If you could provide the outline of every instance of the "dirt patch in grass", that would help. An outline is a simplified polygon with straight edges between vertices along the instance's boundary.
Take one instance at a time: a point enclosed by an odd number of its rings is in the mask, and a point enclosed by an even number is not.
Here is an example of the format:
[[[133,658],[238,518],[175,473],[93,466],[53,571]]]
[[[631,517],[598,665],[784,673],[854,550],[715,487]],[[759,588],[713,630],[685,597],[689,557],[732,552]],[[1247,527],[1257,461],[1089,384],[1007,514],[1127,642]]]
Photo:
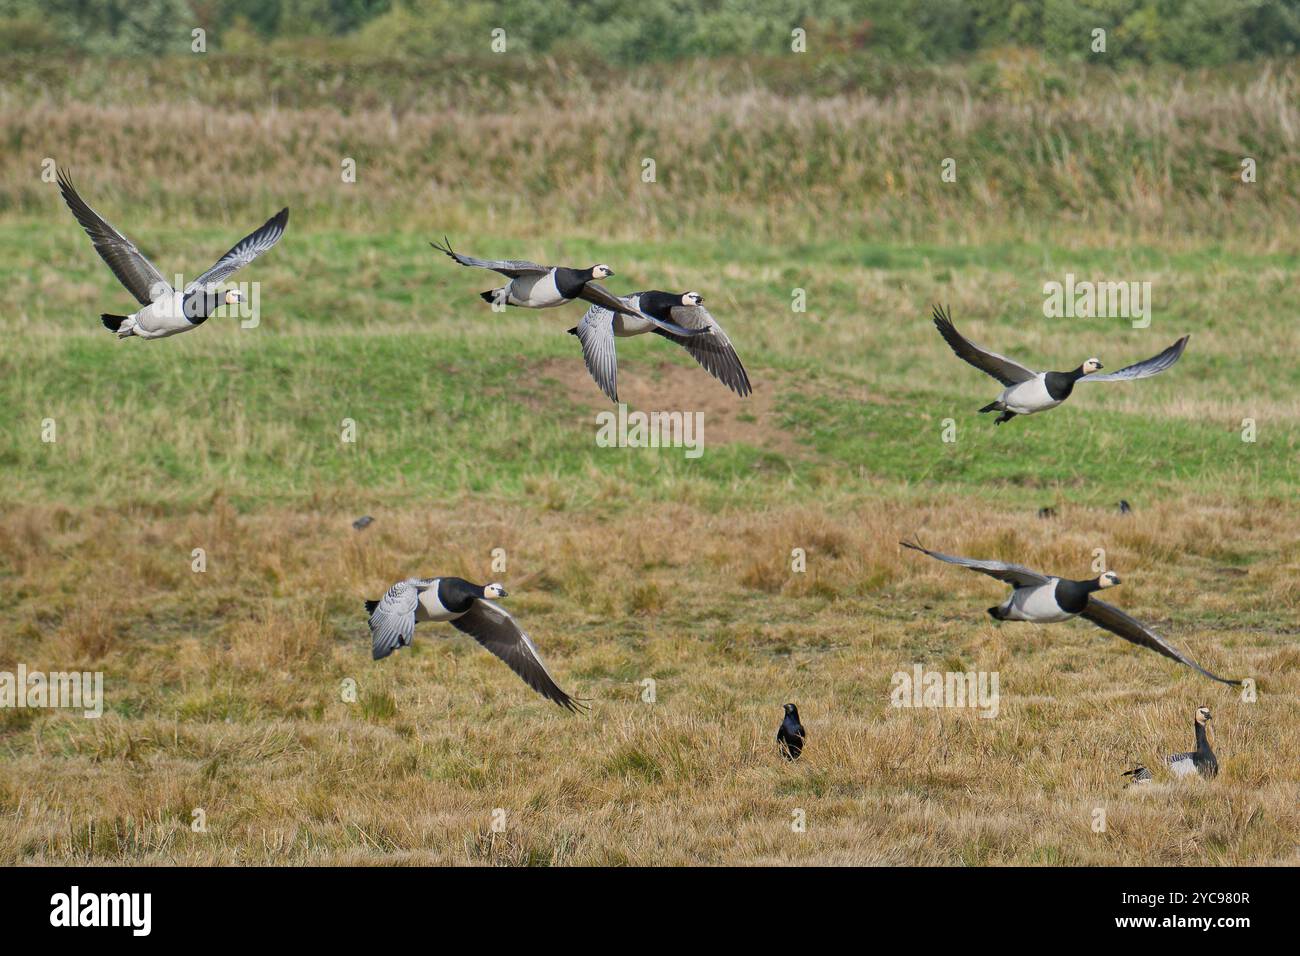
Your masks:
[[[778,396],[794,387],[792,376],[768,370],[750,376],[755,390],[751,395],[741,399],[699,367],[688,367],[661,360],[620,362],[618,389],[620,399],[632,411],[703,412],[706,445],[743,444],[789,457],[811,457],[812,451],[794,433],[779,426]],[[618,409],[597,387],[579,356],[573,361],[550,359],[535,365],[531,373],[538,381],[553,380],[561,385],[565,399],[573,405],[589,410],[593,421],[598,412]]]

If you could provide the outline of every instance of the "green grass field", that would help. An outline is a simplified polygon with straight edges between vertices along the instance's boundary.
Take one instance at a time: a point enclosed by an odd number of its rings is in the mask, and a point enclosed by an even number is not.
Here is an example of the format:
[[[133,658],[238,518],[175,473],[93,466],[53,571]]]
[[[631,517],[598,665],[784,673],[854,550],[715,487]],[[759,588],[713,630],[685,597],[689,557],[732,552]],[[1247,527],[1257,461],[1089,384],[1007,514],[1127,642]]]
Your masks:
[[[52,86],[34,65],[4,88],[0,279],[10,295],[0,321],[0,669],[103,670],[107,702],[99,721],[54,711],[0,710],[0,862],[220,862],[1251,864],[1297,862],[1300,384],[1293,288],[1298,262],[1295,63],[1278,64],[1269,78],[1210,73],[1176,94],[1156,72],[1105,79],[1103,116],[1086,84],[1041,102],[1015,62],[971,104],[944,90],[956,67],[893,96],[777,79],[717,94],[704,77],[602,79],[615,130],[593,139],[584,77],[550,76],[559,118],[545,143],[529,149],[527,132],[547,123],[494,110],[486,78],[454,113],[455,89],[395,73],[388,108],[354,92],[332,106],[318,77],[273,113],[216,68],[149,107],[77,99],[100,65],[88,60]],[[495,314],[477,297],[496,277],[456,266],[427,245],[444,234],[472,254],[615,266],[614,290],[698,289],[736,344],[756,391],[740,401],[667,341],[619,341],[620,392],[632,408],[703,411],[705,451],[598,448],[596,414],[612,408],[587,375],[570,328],[581,308]],[[236,278],[260,283],[260,326],[215,317],[195,333],[155,342],[114,340],[97,319],[131,305],[40,171],[45,156],[71,167],[83,196],[170,273],[193,273],[285,203],[293,209],[285,241]],[[421,627],[412,650],[372,663],[361,602],[403,576],[437,573],[500,580],[562,686],[593,701],[590,717],[565,717],[464,636]],[[900,550],[897,540],[917,534],[931,547],[1086,577],[1098,547],[1125,581],[1113,600],[1218,672],[1255,679],[1257,702],[1078,621],[1040,628],[989,621],[1000,585]],[[1043,368],[1071,368],[1092,354],[1117,369],[1192,334],[1182,362],[1148,382],[1081,387],[1064,408],[997,427],[976,412],[999,387],[951,354],[928,320],[938,302],[975,341]],[[913,666],[1000,673],[1001,716],[890,707],[890,676]],[[1043,284],[1066,277],[1152,283],[1152,320],[1043,318]],[[1191,745],[1191,714],[1212,705],[1221,776],[1124,791],[1120,771]],[[803,760],[788,766],[771,742],[785,701],[798,701],[811,735]],[[1229,187],[1230,157],[1265,142],[1276,156],[1252,194]],[[638,183],[636,160],[663,143],[661,183]],[[206,123],[212,148],[187,155],[172,133]],[[943,193],[937,163],[948,154],[974,169]],[[363,153],[356,184],[338,182],[339,157]],[[125,66],[124,89],[155,89],[148,73]],[[791,571],[791,549],[807,551],[807,572]],[[679,144],[666,132],[696,118]]]

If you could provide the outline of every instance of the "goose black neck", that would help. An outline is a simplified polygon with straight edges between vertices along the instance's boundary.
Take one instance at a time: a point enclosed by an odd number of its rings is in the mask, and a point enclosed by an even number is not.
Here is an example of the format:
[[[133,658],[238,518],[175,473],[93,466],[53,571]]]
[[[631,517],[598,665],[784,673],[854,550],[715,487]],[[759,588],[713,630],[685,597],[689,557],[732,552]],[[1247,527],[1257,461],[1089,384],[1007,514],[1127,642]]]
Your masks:
[[[639,307],[642,312],[657,318],[664,319],[669,318],[670,310],[675,306],[681,304],[681,296],[658,290],[653,290],[639,294]]]
[[[1087,605],[1089,595],[1100,587],[1096,579],[1080,581],[1071,580],[1062,578],[1058,581],[1055,592],[1056,602],[1061,609],[1072,614],[1080,613]]]
[[[562,267],[555,269],[555,281],[556,287],[561,294],[570,299],[578,297],[585,285],[594,278],[594,267],[583,270],[578,270]]]
[[[1195,725],[1197,751],[1203,754],[1207,754],[1211,752],[1206,725],[1198,721]]]
[[[182,305],[183,314],[192,325],[200,325],[223,304],[223,297],[219,292],[197,289],[184,297]]]
[[[440,578],[438,590],[438,598],[440,603],[449,610],[455,612],[467,612],[476,599],[483,599],[485,595],[485,588],[460,578]]]
[[[1044,377],[1044,384],[1050,396],[1056,401],[1062,401],[1070,395],[1076,382],[1085,375],[1082,366],[1068,372],[1047,372]]]

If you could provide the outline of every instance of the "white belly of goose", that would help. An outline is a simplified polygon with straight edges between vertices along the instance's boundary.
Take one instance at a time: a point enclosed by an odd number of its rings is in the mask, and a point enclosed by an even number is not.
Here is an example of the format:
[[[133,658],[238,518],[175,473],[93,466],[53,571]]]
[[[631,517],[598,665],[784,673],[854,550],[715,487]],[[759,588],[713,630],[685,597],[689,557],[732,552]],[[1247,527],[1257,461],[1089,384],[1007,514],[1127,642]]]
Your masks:
[[[569,301],[560,292],[556,284],[555,268],[543,275],[520,276],[512,280],[507,288],[507,302],[514,305],[532,308],[547,308],[562,305]]]
[[[123,329],[134,319],[132,329],[135,335],[142,338],[151,339],[170,336],[193,328],[194,324],[184,314],[184,296],[182,291],[174,291],[169,295],[161,297],[129,317],[127,322],[123,322]]]
[[[416,622],[429,621],[443,622],[455,620],[467,612],[458,612],[447,609],[440,601],[438,595],[440,584],[440,579],[429,588],[421,592],[416,613]]]
[[[1050,409],[1062,403],[1051,396],[1047,389],[1044,374],[1039,374],[1034,378],[1007,388],[1002,393],[999,400],[1004,407],[1018,414],[1025,415]]]
[[[1075,615],[1061,609],[1057,601],[1055,593],[1057,579],[1053,578],[1047,584],[1031,587],[1017,588],[1003,606],[1007,613],[1007,619],[1040,623],[1053,623],[1067,620]]]

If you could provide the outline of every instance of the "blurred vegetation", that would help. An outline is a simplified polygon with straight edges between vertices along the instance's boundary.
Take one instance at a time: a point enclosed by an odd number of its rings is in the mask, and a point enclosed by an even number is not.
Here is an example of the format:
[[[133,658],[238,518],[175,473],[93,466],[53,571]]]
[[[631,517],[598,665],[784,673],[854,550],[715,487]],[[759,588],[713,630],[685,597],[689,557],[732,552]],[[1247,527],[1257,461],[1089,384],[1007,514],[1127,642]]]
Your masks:
[[[387,231],[486,230],[503,242],[568,234],[611,241],[670,242],[686,235],[768,240],[779,246],[891,242],[940,244],[1038,241],[1071,246],[1107,245],[1120,238],[1176,249],[1212,240],[1242,245],[1250,252],[1295,252],[1300,236],[1300,59],[1278,59],[1191,71],[1168,64],[1109,67],[1061,62],[1033,50],[1003,50],[957,64],[891,64],[861,56],[849,63],[792,56],[704,59],[615,68],[537,57],[503,57],[490,62],[450,61],[440,70],[413,58],[369,62],[246,55],[139,57],[10,57],[0,87],[0,139],[10,160],[0,168],[0,217],[63,216],[44,169],[61,162],[107,207],[142,221],[242,225],[284,205],[319,227],[382,223]],[[654,183],[641,180],[646,157],[657,163]],[[956,162],[956,182],[940,176],[946,157]],[[356,161],[355,183],[340,175],[346,160]],[[1257,165],[1256,181],[1243,180],[1243,163]]]
[[[510,51],[621,64],[790,52],[795,29],[804,30],[809,54],[869,55],[901,62],[940,61],[1007,46],[1021,46],[1072,59],[1212,66],[1265,56],[1291,55],[1300,47],[1300,0],[982,0],[730,0],[129,0],[0,0],[0,50],[14,52],[78,51],[89,54],[127,55],[186,51],[195,28],[204,29],[209,50],[244,53],[266,51],[281,55],[442,58],[491,56],[494,31],[503,30]],[[1100,55],[1091,49],[1094,29],[1106,30],[1106,52]]]

